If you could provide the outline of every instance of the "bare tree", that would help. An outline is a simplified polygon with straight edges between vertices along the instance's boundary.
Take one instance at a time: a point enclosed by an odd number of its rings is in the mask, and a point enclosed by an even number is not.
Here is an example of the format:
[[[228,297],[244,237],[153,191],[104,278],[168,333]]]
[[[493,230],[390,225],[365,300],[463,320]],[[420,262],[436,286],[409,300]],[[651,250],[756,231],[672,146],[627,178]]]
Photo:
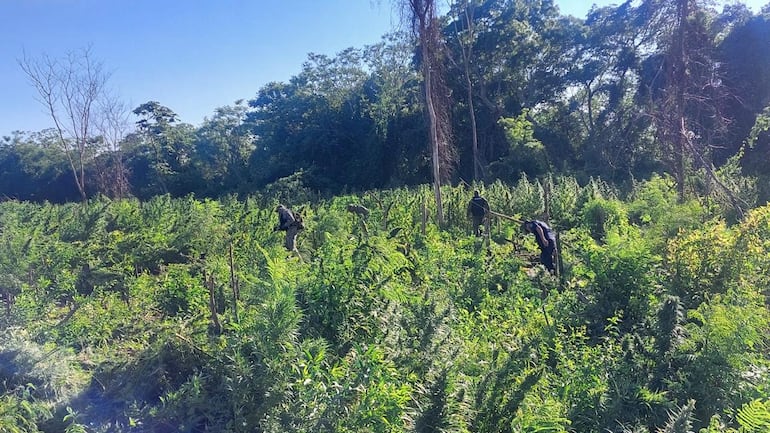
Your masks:
[[[421,52],[421,68],[424,81],[426,110],[429,122],[429,135],[431,147],[432,170],[434,181],[434,193],[436,201],[438,225],[444,225],[444,220],[440,186],[449,176],[454,158],[454,153],[450,144],[451,130],[451,124],[449,120],[449,99],[447,87],[443,75],[443,63],[440,59],[443,53],[440,30],[436,12],[436,0],[399,0],[406,2],[410,13],[412,29],[419,41]]]
[[[477,125],[474,104],[474,91],[471,76],[471,66],[473,55],[474,40],[476,37],[475,20],[474,22],[475,5],[473,1],[467,0],[462,0],[458,5],[459,9],[458,14],[459,19],[455,29],[462,59],[462,63],[468,100],[468,108],[471,125],[473,169],[474,180],[480,180],[483,171],[483,167],[479,155]]]
[[[100,116],[96,119],[97,127],[106,156],[100,165],[97,174],[100,191],[113,198],[124,198],[131,194],[128,179],[128,172],[123,162],[122,145],[123,141],[132,128],[132,123],[129,118],[130,110],[126,104],[113,95],[105,93],[105,97],[99,102]]]
[[[705,23],[699,13],[705,6],[698,0],[679,0],[668,6],[673,8],[673,23],[668,50],[662,65],[664,84],[658,108],[653,110],[653,117],[659,137],[666,147],[667,155],[666,161],[676,181],[679,202],[684,202],[686,195],[687,173],[694,168],[702,168],[708,182],[716,186],[741,218],[745,204],[719,177],[710,156],[711,150],[723,137],[731,120],[725,112],[725,101],[733,96],[722,82],[720,68],[713,56],[713,43],[708,34]]]
[[[688,19],[690,12],[690,0],[678,0],[676,4],[676,27],[669,52],[666,73],[667,84],[666,93],[667,100],[665,106],[670,109],[663,111],[663,134],[666,140],[671,146],[671,161],[669,162],[677,184],[678,197],[680,202],[684,201],[686,176],[685,167],[685,151],[686,137],[681,131],[687,131],[686,105],[687,63],[689,59],[687,53]]]
[[[104,95],[105,89],[109,74],[105,72],[101,63],[93,59],[89,48],[77,52],[69,53],[61,59],[55,59],[45,55],[38,58],[30,58],[25,54],[18,63],[37,92],[39,101],[45,108],[54,124],[58,136],[59,144],[66,156],[74,179],[82,200],[87,200],[86,164],[96,153],[93,144],[94,119],[96,115],[97,103]]]

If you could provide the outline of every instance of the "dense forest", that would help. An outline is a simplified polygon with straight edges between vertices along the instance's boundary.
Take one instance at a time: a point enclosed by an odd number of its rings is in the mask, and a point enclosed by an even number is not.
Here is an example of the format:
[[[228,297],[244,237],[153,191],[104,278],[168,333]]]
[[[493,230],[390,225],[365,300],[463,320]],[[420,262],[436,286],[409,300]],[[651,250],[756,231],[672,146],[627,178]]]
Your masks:
[[[768,201],[770,88],[770,12],[755,14],[739,3],[715,11],[699,0],[648,0],[592,9],[584,20],[560,15],[552,1],[500,1],[456,0],[447,14],[436,19],[440,32],[430,64],[443,78],[434,98],[445,101],[446,183],[501,180],[514,183],[523,173],[533,179],[550,172],[575,176],[583,185],[593,176],[626,187],[655,173],[668,173],[676,180],[680,195],[729,195],[744,208]],[[47,94],[58,116],[54,128],[36,132],[18,132],[2,139],[0,146],[0,197],[58,203],[98,196],[149,198],[159,194],[216,198],[231,194],[250,194],[288,176],[322,195],[424,184],[433,180],[421,66],[424,56],[411,32],[389,35],[376,45],[348,49],[332,57],[311,53],[299,72],[287,82],[269,83],[233,105],[219,108],[198,127],[181,122],[172,108],[152,100],[127,110],[107,94],[106,69],[85,52],[60,62],[60,69],[47,69],[50,63],[28,58],[23,65],[44,99]],[[87,99],[49,83],[63,77],[97,89]],[[75,110],[60,104],[74,101]]]
[[[182,122],[172,108],[153,100],[129,109],[109,92],[103,67],[87,49],[58,62],[28,56],[19,63],[52,115],[52,129],[14,133],[0,140],[0,433],[196,432],[747,433],[770,431],[770,88],[770,5],[756,14],[738,2],[718,9],[701,0],[641,0],[591,10],[585,19],[561,15],[552,0],[453,0],[444,16],[434,16],[433,0],[411,0],[411,30],[386,35],[380,43],[327,56],[312,53],[290,81],[271,83],[216,111],[198,127]],[[535,237],[522,231],[521,220],[546,220],[558,234],[558,272],[551,274],[541,265]],[[287,252],[277,226],[277,204],[285,203],[304,217],[296,251]],[[466,210],[474,189],[481,192],[495,213],[483,236],[474,236]],[[350,204],[367,207],[367,214],[350,213]]]

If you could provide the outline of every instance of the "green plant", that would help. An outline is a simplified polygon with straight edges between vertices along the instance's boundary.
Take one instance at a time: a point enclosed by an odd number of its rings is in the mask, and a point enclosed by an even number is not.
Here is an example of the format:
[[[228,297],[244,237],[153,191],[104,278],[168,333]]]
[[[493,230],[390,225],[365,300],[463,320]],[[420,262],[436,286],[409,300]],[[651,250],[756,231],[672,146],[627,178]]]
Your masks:
[[[604,241],[609,230],[616,230],[622,232],[628,225],[628,220],[624,204],[620,201],[616,199],[595,198],[587,202],[582,208],[580,212],[583,225],[589,229],[592,237],[598,241]]]
[[[740,433],[756,433],[765,432],[770,429],[770,400],[765,401],[757,399],[744,404],[737,412],[737,419],[741,427]]]

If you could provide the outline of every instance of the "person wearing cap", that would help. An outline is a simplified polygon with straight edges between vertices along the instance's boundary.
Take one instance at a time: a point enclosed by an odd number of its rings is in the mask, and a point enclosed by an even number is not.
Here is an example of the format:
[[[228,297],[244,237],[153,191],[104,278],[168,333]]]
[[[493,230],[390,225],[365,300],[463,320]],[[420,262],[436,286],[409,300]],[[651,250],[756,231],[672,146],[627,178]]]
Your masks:
[[[488,218],[490,211],[489,205],[486,199],[481,196],[478,190],[474,190],[473,197],[470,201],[467,208],[467,216],[472,219],[473,229],[476,236],[481,236],[483,229],[479,227],[484,224],[486,218]]]

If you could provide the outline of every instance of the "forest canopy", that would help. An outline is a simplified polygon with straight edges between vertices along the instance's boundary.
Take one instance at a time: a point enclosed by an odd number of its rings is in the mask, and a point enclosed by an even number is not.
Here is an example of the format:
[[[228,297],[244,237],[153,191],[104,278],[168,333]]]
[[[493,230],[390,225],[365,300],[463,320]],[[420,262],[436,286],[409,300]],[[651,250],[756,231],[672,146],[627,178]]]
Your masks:
[[[443,83],[449,103],[447,143],[453,150],[447,181],[515,181],[523,174],[534,178],[550,172],[576,176],[584,184],[591,176],[627,186],[654,173],[667,173],[675,179],[682,200],[691,195],[732,192],[733,200],[764,203],[770,196],[767,119],[770,102],[770,16],[767,9],[755,14],[739,2],[716,10],[708,2],[648,0],[592,9],[584,20],[560,14],[552,1],[455,1],[438,22],[441,33],[434,68],[443,71]],[[383,36],[381,43],[345,50],[333,56],[310,54],[298,73],[285,82],[269,83],[230,106],[217,108],[199,127],[181,122],[172,108],[151,100],[129,111],[113,100],[106,110],[93,110],[92,126],[84,133],[60,129],[14,133],[0,143],[0,196],[25,200],[62,202],[100,195],[146,199],[156,195],[219,197],[232,193],[249,194],[288,176],[322,194],[423,184],[432,181],[419,43],[410,33]],[[72,73],[88,71],[96,77],[103,68],[87,50],[69,59]],[[40,72],[34,59],[27,59],[25,70]],[[97,94],[91,102],[105,106]],[[55,79],[64,71],[49,71]]]

